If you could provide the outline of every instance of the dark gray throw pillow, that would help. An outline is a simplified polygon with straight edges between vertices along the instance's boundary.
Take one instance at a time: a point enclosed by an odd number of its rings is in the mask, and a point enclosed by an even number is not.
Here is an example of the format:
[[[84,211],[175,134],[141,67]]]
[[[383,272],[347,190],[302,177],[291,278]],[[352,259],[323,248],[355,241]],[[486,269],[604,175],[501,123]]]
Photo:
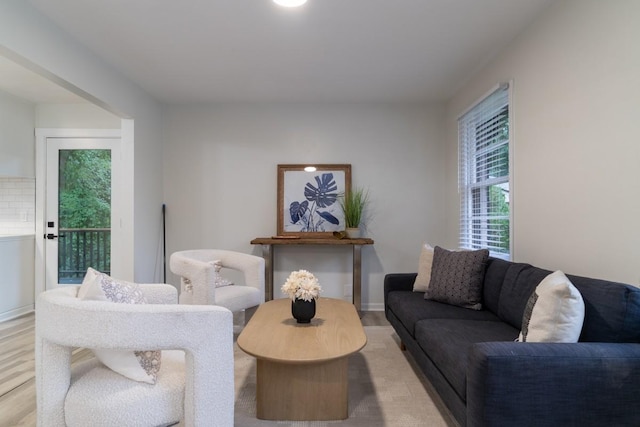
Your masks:
[[[436,246],[434,252],[431,275],[429,287],[425,293],[425,299],[434,300],[440,302],[476,310],[482,310],[482,289],[484,278],[485,267],[489,254],[487,249],[471,251],[449,251]]]

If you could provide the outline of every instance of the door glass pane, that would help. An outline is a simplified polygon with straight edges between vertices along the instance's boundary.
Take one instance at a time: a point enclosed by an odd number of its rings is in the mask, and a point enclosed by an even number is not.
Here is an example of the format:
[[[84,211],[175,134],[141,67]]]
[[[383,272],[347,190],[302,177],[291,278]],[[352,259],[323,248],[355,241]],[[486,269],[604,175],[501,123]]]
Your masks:
[[[75,150],[59,150],[59,157],[58,256],[58,283],[62,284],[81,283],[88,267],[110,274],[111,212],[111,150],[100,149],[90,150]]]

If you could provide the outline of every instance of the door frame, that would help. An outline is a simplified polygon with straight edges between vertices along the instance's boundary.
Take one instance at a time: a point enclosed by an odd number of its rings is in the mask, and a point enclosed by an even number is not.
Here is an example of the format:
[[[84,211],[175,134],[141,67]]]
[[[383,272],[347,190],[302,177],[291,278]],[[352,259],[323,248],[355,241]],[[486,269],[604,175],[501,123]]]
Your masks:
[[[46,168],[47,160],[46,151],[47,138],[63,138],[70,139],[74,138],[93,139],[107,138],[120,140],[120,147],[119,152],[122,159],[123,138],[121,129],[47,129],[43,128],[35,130],[36,142],[36,202],[35,225],[35,297],[45,290],[46,282],[46,266],[45,241],[44,236],[45,232],[46,198]],[[120,248],[123,244],[122,215],[124,198],[122,194],[117,197],[121,200],[112,200],[112,206],[119,210],[111,216],[117,220],[112,222],[112,253],[120,253]],[[112,257],[111,273],[117,275],[121,273],[122,267],[118,256]],[[124,183],[124,166],[119,161],[120,166],[119,170],[113,169],[111,174],[117,176],[114,182]]]

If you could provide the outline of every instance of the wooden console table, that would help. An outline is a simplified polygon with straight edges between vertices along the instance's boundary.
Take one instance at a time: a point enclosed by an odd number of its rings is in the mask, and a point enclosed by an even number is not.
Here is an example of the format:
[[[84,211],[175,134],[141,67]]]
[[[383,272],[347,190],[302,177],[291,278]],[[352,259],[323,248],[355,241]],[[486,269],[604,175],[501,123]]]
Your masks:
[[[358,311],[361,312],[361,250],[363,245],[371,245],[375,242],[370,238],[347,239],[339,239],[338,238],[302,238],[296,239],[284,238],[255,238],[250,242],[254,245],[262,245],[262,251],[265,262],[265,299],[268,301],[273,299],[273,279],[274,255],[273,246],[280,245],[307,245],[352,246],[353,250],[352,297],[352,301]]]

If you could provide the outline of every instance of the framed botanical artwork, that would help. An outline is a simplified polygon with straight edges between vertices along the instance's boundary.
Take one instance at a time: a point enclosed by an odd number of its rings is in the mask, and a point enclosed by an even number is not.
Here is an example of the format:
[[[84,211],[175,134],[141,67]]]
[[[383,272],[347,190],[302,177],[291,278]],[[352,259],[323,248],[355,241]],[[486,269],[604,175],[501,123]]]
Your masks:
[[[282,236],[321,237],[331,237],[335,231],[345,231],[344,219],[338,198],[351,189],[351,164],[296,165],[290,164],[278,165],[277,211],[277,234]]]

